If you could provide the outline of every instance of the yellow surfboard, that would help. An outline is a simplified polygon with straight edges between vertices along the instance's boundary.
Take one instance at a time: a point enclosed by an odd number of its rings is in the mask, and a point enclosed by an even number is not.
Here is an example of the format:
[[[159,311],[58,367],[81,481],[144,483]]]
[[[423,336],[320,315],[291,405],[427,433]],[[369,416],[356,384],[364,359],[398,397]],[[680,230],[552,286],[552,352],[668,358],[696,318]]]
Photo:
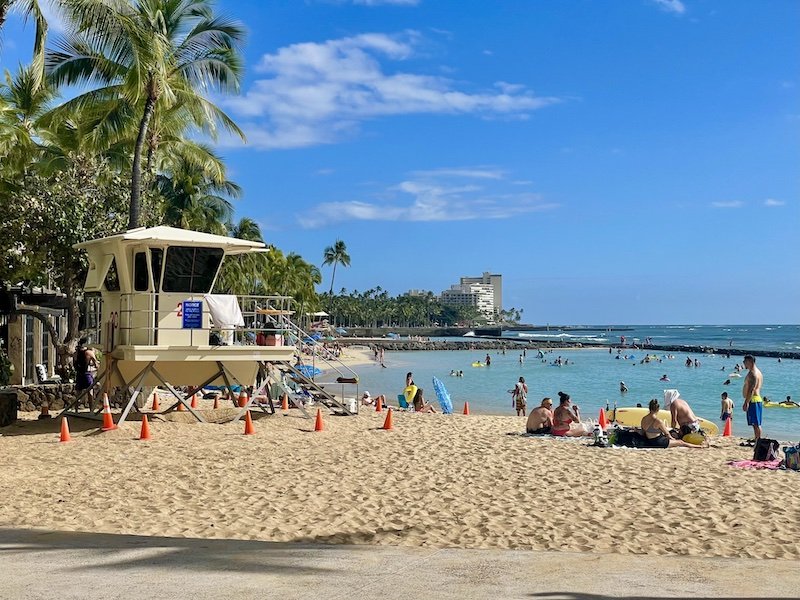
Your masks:
[[[621,425],[632,427],[640,427],[642,418],[649,413],[649,409],[642,407],[625,407],[621,408],[617,408],[615,414],[614,410],[609,411],[608,417],[613,419]],[[706,431],[709,435],[719,435],[719,429],[717,425],[709,420],[698,417],[702,429]],[[669,428],[671,417],[669,410],[661,410],[658,414],[659,418],[665,422]]]

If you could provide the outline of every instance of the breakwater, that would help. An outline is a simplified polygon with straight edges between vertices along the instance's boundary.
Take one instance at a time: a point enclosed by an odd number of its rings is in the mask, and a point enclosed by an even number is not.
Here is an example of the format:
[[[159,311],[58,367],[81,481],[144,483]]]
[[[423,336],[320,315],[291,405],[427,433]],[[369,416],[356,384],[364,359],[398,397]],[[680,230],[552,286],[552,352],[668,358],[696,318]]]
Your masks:
[[[540,349],[544,350],[594,348],[611,348],[613,352],[618,349],[624,353],[669,353],[678,354],[693,353],[729,355],[733,357],[749,354],[754,356],[793,359],[800,359],[800,351],[781,351],[679,344],[671,345],[624,346],[619,344],[585,342],[523,340],[516,340],[505,338],[480,338],[476,337],[450,340],[428,340],[377,338],[337,338],[338,343],[344,346],[351,345],[371,345],[395,351],[421,351],[440,350],[444,351],[467,350],[493,350]]]

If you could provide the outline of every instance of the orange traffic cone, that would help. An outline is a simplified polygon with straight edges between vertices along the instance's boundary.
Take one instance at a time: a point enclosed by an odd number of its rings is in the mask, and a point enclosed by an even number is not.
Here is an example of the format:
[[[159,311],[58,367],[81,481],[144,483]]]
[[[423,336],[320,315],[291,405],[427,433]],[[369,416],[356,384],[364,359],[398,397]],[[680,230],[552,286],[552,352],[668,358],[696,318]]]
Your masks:
[[[40,420],[46,419],[50,419],[52,417],[49,413],[49,406],[46,404],[42,404],[40,414],[38,418]]]
[[[288,398],[288,394],[283,394],[281,398],[281,410],[289,410]]]
[[[154,390],[153,395],[152,409],[155,413],[156,412],[160,410],[159,399],[158,393]]]
[[[219,407],[220,394],[218,392],[214,397],[213,409],[218,409]]]
[[[239,407],[244,407],[247,405],[248,399],[248,395],[247,393],[243,388],[240,392],[238,399],[238,403]]]
[[[151,437],[147,415],[142,415],[142,422],[140,434],[139,440],[150,440]]]
[[[463,413],[464,415],[468,415],[470,414],[468,402],[465,402],[464,407]]]
[[[602,407],[599,413],[599,424],[600,428],[604,431],[607,429],[608,423],[606,418],[605,411]]]
[[[179,402],[176,409],[177,411],[181,411],[181,412],[185,410],[183,402]]]
[[[251,415],[249,410],[246,411],[244,435],[251,435],[255,434],[254,426],[252,420]]]
[[[732,420],[730,416],[726,420],[723,432],[723,437],[728,437],[732,436]]]
[[[387,430],[392,430],[393,428],[392,417],[392,408],[388,407],[387,411],[387,415],[383,425],[382,429]]]
[[[190,406],[193,410],[198,408],[197,395],[196,393],[192,395]]]
[[[383,408],[383,405],[382,398],[379,396],[376,401],[375,407],[376,412],[382,412]]]
[[[63,417],[61,422],[60,439],[60,443],[72,441],[71,438],[68,426],[67,418]]]
[[[323,431],[324,428],[322,415],[321,411],[322,410],[318,408],[316,416],[314,431]]]
[[[107,394],[104,393],[103,400],[103,424],[101,430],[106,431],[117,429],[117,425],[114,423],[112,414],[111,414],[109,402]]]

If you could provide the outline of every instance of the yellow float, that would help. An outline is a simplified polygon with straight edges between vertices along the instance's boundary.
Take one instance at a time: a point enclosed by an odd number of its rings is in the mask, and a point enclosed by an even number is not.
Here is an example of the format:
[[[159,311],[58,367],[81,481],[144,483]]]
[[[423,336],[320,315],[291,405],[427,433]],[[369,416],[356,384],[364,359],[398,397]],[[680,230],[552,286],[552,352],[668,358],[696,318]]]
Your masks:
[[[642,418],[649,413],[649,409],[642,407],[624,407],[609,411],[608,417],[622,425],[630,427],[640,427]],[[698,417],[701,427],[708,435],[719,435],[719,429],[717,425],[709,420]],[[671,421],[671,413],[667,410],[660,410],[657,416],[669,426]]]

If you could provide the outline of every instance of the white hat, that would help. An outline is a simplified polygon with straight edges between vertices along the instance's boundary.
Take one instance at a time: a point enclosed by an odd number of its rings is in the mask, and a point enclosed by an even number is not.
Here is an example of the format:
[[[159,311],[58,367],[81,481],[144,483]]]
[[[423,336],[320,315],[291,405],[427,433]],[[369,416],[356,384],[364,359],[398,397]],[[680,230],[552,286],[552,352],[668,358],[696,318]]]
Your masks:
[[[679,393],[677,389],[665,389],[664,392],[664,404],[665,408],[671,406],[669,405],[680,397]]]
[[[370,396],[370,392],[365,390],[362,396],[362,398],[369,398]]]

